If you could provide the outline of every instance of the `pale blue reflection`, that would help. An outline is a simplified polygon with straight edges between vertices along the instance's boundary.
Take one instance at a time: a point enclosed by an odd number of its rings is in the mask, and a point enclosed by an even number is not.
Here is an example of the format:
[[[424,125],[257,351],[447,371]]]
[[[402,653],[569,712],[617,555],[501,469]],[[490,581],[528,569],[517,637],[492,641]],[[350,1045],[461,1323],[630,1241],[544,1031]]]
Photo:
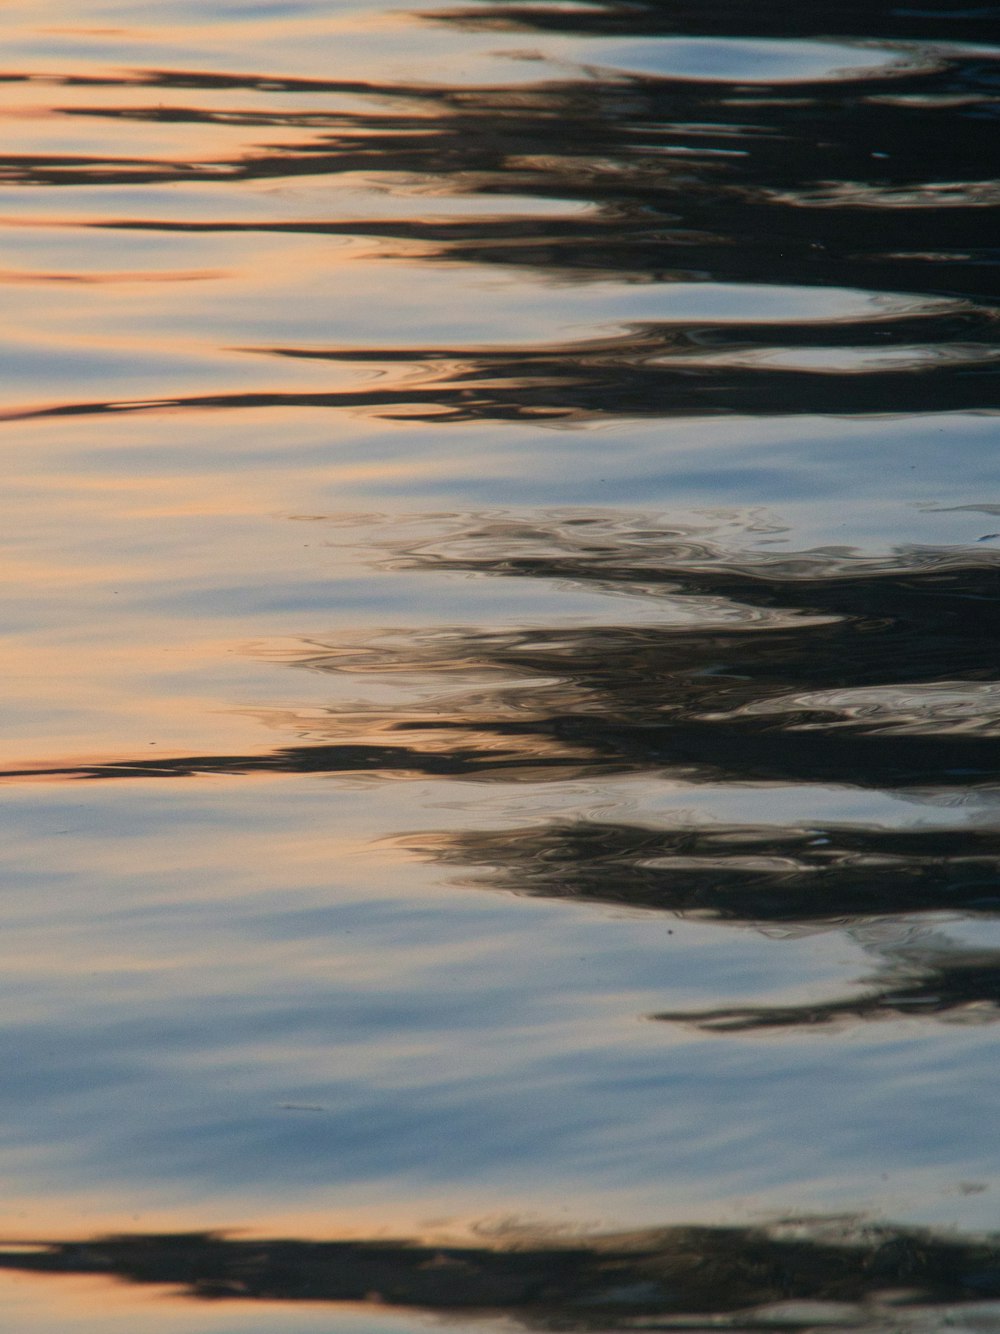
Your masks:
[[[783,940],[704,923],[470,891],[414,864],[400,883],[398,853],[384,863],[376,842],[362,855],[357,838],[434,812],[421,791],[405,784],[399,804],[338,783],[289,779],[279,791],[218,780],[178,793],[164,787],[69,789],[38,804],[20,796],[6,802],[3,1062],[19,1076],[3,1088],[5,1177],[17,1188],[41,1173],[71,1191],[98,1177],[129,1199],[180,1191],[196,1210],[238,1209],[261,1215],[350,1188],[458,1195],[472,1214],[484,1197],[512,1208],[544,1178],[546,1194],[613,1214],[626,1198],[638,1215],[655,1215],[663,1184],[703,1208],[739,1198],[807,1197],[828,1209],[866,1196],[881,1172],[930,1181],[907,1198],[914,1217],[936,1217],[952,1183],[987,1173],[995,1139],[979,1113],[994,1080],[991,1030],[976,1028],[793,1037],[763,1047],[717,1036],[683,1038],[639,1017],[646,1011],[711,1004],[720,996],[836,995],[868,969],[861,955],[827,932],[791,950]],[[497,799],[465,791],[461,823],[484,822]]]

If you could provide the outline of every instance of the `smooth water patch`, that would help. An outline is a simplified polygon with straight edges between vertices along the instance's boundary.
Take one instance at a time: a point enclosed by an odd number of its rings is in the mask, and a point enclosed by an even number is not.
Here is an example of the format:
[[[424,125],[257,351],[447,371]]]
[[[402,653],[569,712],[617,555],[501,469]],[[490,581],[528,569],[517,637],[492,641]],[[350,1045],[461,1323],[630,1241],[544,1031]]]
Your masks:
[[[553,50],[563,59],[574,59],[581,65],[600,66],[602,73],[621,72],[629,75],[741,85],[808,84],[826,80],[863,79],[895,73],[911,73],[920,68],[922,51],[900,47],[880,50],[876,45],[852,45],[832,41],[774,40],[746,37],[701,39],[655,37],[638,41],[598,39],[582,43],[558,43]]]

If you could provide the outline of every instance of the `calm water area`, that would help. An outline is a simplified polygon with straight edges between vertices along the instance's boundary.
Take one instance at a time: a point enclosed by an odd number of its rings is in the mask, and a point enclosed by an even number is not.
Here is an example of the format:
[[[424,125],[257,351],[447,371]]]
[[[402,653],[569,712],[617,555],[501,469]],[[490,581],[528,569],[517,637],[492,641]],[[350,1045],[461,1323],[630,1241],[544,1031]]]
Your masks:
[[[15,1334],[413,1334],[425,1330],[1000,1330],[1000,5],[917,0],[7,0],[0,23],[0,422],[4,691],[0,735],[0,1327]]]

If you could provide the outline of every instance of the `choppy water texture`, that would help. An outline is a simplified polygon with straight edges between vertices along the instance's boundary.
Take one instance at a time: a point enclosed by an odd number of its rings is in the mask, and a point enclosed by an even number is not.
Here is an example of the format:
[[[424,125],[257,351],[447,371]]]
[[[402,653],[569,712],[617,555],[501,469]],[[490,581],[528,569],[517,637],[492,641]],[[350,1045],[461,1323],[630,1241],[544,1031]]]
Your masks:
[[[5,704],[0,720],[3,899],[0,982],[0,1294],[5,1331],[379,1334],[447,1323],[502,1329],[1000,1329],[997,1037],[1000,1031],[1000,482],[995,461],[1000,384],[1000,9],[996,5],[509,0],[229,3],[11,0],[2,17],[0,195]]]

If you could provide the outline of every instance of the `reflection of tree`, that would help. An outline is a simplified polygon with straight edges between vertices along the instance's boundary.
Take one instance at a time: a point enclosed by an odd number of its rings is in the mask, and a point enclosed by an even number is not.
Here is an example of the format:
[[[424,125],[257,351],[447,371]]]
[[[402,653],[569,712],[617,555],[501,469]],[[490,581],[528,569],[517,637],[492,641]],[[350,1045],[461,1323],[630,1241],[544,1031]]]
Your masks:
[[[556,516],[547,521],[484,520],[436,541],[398,544],[391,559],[395,568],[536,579],[660,599],[674,623],[587,627],[582,634],[528,631],[452,640],[442,635],[402,644],[395,661],[391,647],[380,654],[385,668],[478,663],[566,676],[625,701],[638,700],[638,710],[696,711],[742,706],[765,698],[833,688],[997,679],[995,643],[1000,635],[999,556],[990,550],[908,549],[886,558],[858,559],[844,551],[729,553],[707,541],[629,516]],[[336,670],[344,658],[318,653],[302,658],[306,666]],[[381,659],[377,647],[356,665],[372,670]]]
[[[408,847],[449,865],[485,868],[472,882],[530,895],[615,905],[754,925],[847,924],[885,915],[957,910],[994,913],[1000,910],[1000,832],[990,829],[885,829],[869,826],[696,825],[648,826],[571,820],[515,829],[415,836],[405,840]]]
[[[283,747],[270,752],[229,755],[189,755],[151,759],[136,757],[1,770],[0,780],[29,777],[123,779],[247,773],[330,774],[389,773],[446,778],[470,778],[533,782],[651,771],[688,782],[825,783],[864,787],[959,791],[1000,783],[1000,758],[993,738],[901,736],[888,738],[868,733],[800,732],[715,724],[639,724],[564,714],[528,719],[443,717],[439,709],[433,720],[425,716],[373,720],[374,729],[431,734],[429,745],[365,745],[352,740]],[[273,722],[314,735],[322,730],[335,735],[351,728],[332,710],[327,721],[311,718],[307,723],[276,711]]]
[[[658,281],[679,273],[701,279],[862,287],[870,290],[960,292],[978,299],[997,291],[991,257],[995,227],[992,63],[966,50],[917,47],[912,72],[873,73],[846,81],[755,86],[658,78],[589,69],[587,78],[567,78],[565,69],[537,84],[509,87],[447,87],[367,84],[155,70],[116,81],[155,92],[153,105],[66,108],[67,114],[303,130],[301,141],[263,147],[256,143],[230,160],[208,163],[30,158],[0,160],[8,178],[51,185],[198,179],[233,181],[285,176],[388,172],[451,193],[552,199],[591,204],[589,212],[537,218],[525,213],[435,221],[426,218],[239,222],[137,222],[132,225],[199,230],[257,228],[371,235],[422,246],[431,258],[518,265],[557,275],[623,274]],[[196,100],[166,102],[167,95],[245,90],[286,99],[275,109],[200,107]],[[608,6],[549,10],[551,23],[586,36]],[[340,112],[300,105],[311,93],[372,99],[370,109]],[[617,9],[622,32],[646,33],[649,9]],[[725,35],[725,19],[714,24],[702,5],[692,30]],[[437,14],[437,22],[465,25],[466,13]]]
[[[658,772],[689,781],[807,782],[946,792],[1000,781],[1000,694],[996,679],[997,598],[995,553],[902,552],[884,562],[854,562],[842,553],[729,558],[680,534],[553,521],[551,525],[486,524],[447,540],[435,551],[411,545],[394,553],[395,564],[572,582],[660,599],[673,618],[652,624],[608,624],[502,631],[402,632],[358,646],[305,644],[289,663],[319,673],[406,674],[474,688],[395,706],[331,710],[305,719],[275,711],[268,720],[300,741],[265,755],[187,756],[53,767],[46,772],[112,777],[209,772],[410,772],[447,777],[566,778],[582,773]]]
[[[1000,951],[961,946],[911,920],[914,914],[953,912],[995,915],[1000,908],[1000,835],[994,829],[884,829],[864,826],[696,825],[648,826],[572,821],[515,829],[415,836],[403,840],[408,848],[448,865],[484,868],[463,881],[535,896],[596,903],[782,930],[823,926],[844,928],[882,963],[870,987],[835,1001],[791,1005],[737,1006],[657,1013],[654,1018],[692,1024],[712,1032],[741,1033],[888,1018],[952,1018],[981,1021],[1000,1019]]]
[[[411,546],[396,555],[398,565],[573,582],[656,597],[689,620],[665,624],[573,627],[490,633],[460,632],[405,636],[351,654],[318,646],[299,661],[312,670],[478,675],[488,687],[471,696],[436,699],[432,716],[400,716],[395,726],[410,730],[430,727],[437,735],[490,732],[505,745],[559,743],[578,755],[693,779],[844,783],[883,787],[951,787],[995,781],[1000,772],[994,643],[998,629],[994,555],[978,557],[926,552],[903,553],[881,566],[818,553],[759,560],[730,560],[677,534],[631,533],[584,521],[577,525],[487,524],[443,541],[436,550]],[[521,684],[504,686],[504,674]]]
[[[697,535],[615,516],[563,516],[531,525],[487,519],[429,543],[397,541],[388,558],[393,566],[567,582],[662,603],[663,621],[511,630],[396,632],[359,645],[305,643],[286,660],[300,670],[441,684],[441,691],[391,705],[261,714],[264,722],[298,734],[298,742],[263,754],[119,759],[34,770],[55,777],[132,778],[220,773],[403,774],[527,783],[644,772],[690,782],[826,784],[913,791],[940,801],[1000,783],[997,554],[910,549],[876,561],[837,551],[727,554]],[[697,1012],[663,1011],[657,1017],[730,1033],[912,1015],[992,1019],[1000,1015],[1000,953],[913,934],[913,913],[995,913],[1000,905],[1000,839],[995,830],[886,829],[861,825],[662,825],[569,821],[518,829],[415,836],[406,845],[450,865],[490,867],[485,881],[523,893],[695,915],[757,926],[838,925],[857,935],[881,960],[872,984],[845,998],[799,1005],[731,1006]],[[871,939],[870,923],[894,921],[906,939]]]
[[[614,516],[562,516],[531,525],[486,518],[431,543],[398,541],[388,557],[393,566],[570,583],[662,602],[663,621],[512,630],[397,632],[360,645],[305,643],[287,661],[304,670],[441,683],[441,691],[400,705],[263,715],[265,722],[299,734],[299,743],[262,754],[115,760],[43,769],[54,777],[112,778],[252,772],[409,774],[440,778],[538,782],[643,771],[698,782],[828,783],[915,791],[940,801],[1000,782],[1000,692],[997,681],[997,554],[910,549],[876,561],[841,551],[726,553],[697,534]],[[451,865],[490,867],[486,881],[519,892],[774,926],[839,925],[864,938],[881,960],[872,984],[845,998],[805,1005],[735,1006],[657,1016],[730,1032],[912,1015],[993,1018],[1000,1012],[1000,954],[913,935],[913,913],[994,913],[1000,905],[1000,840],[995,830],[886,829],[864,826],[639,825],[569,821],[512,830],[422,836],[407,845]],[[872,923],[893,920],[907,939],[869,939]]]
[[[620,36],[667,36],[690,33],[706,37],[774,37],[782,40],[847,36],[855,39],[899,41],[902,36],[918,42],[995,42],[997,13],[994,5],[966,6],[939,5],[907,8],[904,27],[899,7],[884,0],[823,0],[805,5],[763,5],[750,0],[714,0],[710,6],[699,0],[672,0],[668,6],[655,0],[590,0],[589,4],[571,7],[528,0],[487,0],[460,10],[457,6],[442,12],[441,20],[471,27],[503,31],[548,31]]]
[[[154,403],[113,400],[66,404],[10,414],[19,417],[157,411],[165,407],[199,409],[294,407],[368,409],[410,419],[439,421],[579,419],[608,416],[798,415],[852,413],[931,412],[985,410],[1000,405],[1000,352],[994,347],[995,325],[983,312],[959,311],[916,319],[905,318],[793,326],[640,325],[611,339],[509,348],[306,349],[293,347],[250,349],[275,357],[347,363],[371,362],[403,373],[366,387],[325,391],[240,391],[157,399]],[[794,364],[796,358],[820,352],[830,364],[814,369]],[[785,367],[768,363],[776,348],[793,363]],[[914,329],[931,341],[903,342],[905,329]],[[942,342],[949,328],[966,336],[962,343]]]
[[[325,1302],[368,1301],[435,1312],[479,1311],[484,1315],[504,1313],[532,1327],[575,1330],[606,1329],[613,1320],[676,1314],[705,1315],[760,1311],[786,1301],[844,1303],[840,1316],[875,1315],[883,1294],[897,1321],[905,1308],[978,1300],[1000,1293],[996,1239],[971,1240],[912,1230],[821,1222],[772,1228],[670,1227],[626,1234],[569,1240],[530,1233],[491,1245],[431,1245],[402,1241],[239,1240],[212,1233],[124,1236],[0,1253],[0,1268],[36,1273],[95,1273],[134,1283],[171,1284],[193,1297]],[[781,1328],[813,1325],[817,1312],[784,1310]]]
[[[600,42],[587,73],[554,65],[537,84],[486,87],[296,79],[157,69],[90,82],[149,92],[147,105],[68,106],[64,115],[246,127],[246,140],[222,160],[0,155],[0,177],[12,184],[58,187],[337,177],[357,173],[418,186],[422,196],[478,196],[484,208],[435,219],[431,202],[394,217],[271,219],[114,219],[98,225],[155,230],[303,232],[379,238],[387,255],[513,267],[560,281],[698,282],[783,285],[915,294],[909,311],[872,310],[871,319],[824,318],[820,298],[811,321],[761,327],[751,311],[724,330],[698,323],[625,327],[617,337],[511,348],[247,348],[271,356],[363,357],[401,371],[353,390],[299,393],[264,384],[260,390],[57,405],[63,413],[284,406],[331,407],[456,420],[648,415],[917,412],[991,409],[1000,404],[996,358],[997,234],[994,62],[958,44],[979,25],[972,11],[944,20],[927,12],[908,17],[906,46],[885,48],[886,69],[825,81],[747,85],[601,70]],[[555,30],[585,37],[680,33],[745,38],[754,33],[897,34],[900,17],[882,6],[805,6],[767,18],[767,5],[655,6],[611,3],[582,6],[484,4],[433,15],[438,24]],[[351,110],[329,109],[337,94],[350,101]],[[260,143],[268,126],[282,142]],[[943,27],[953,44],[934,45]],[[541,214],[524,200],[546,200]]]
[[[815,1003],[719,1007],[701,1011],[660,1012],[654,1019],[692,1024],[703,1030],[721,1033],[758,1033],[772,1029],[809,1027],[849,1022],[909,1018],[931,1018],[970,1022],[994,1022],[1000,1019],[1000,950],[958,945],[941,933],[890,925],[903,939],[905,944],[876,943],[873,951],[883,956],[883,966],[868,981],[869,988],[851,996]]]
[[[735,559],[681,534],[618,527],[593,519],[545,526],[487,522],[429,547],[400,548],[397,563],[513,577],[544,578],[652,596],[694,613],[693,624],[527,632],[474,645],[466,635],[452,655],[455,665],[505,667],[514,677],[536,672],[546,683],[507,690],[511,713],[550,711],[550,733],[634,757],[641,747],[647,764],[686,778],[848,783],[876,787],[918,785],[940,793],[994,781],[999,723],[994,642],[998,626],[994,559],[912,551],[880,564],[829,551]],[[410,845],[447,863],[492,868],[481,880],[523,893],[608,903],[764,925],[836,924],[856,934],[860,923],[881,918],[890,939],[866,940],[883,962],[872,988],[829,1003],[735,1007],[656,1015],[725,1033],[911,1015],[1000,1018],[1000,952],[959,947],[938,936],[916,939],[906,917],[926,912],[995,912],[1000,905],[1000,843],[994,830],[891,830],[860,826],[645,826],[571,821],[520,829],[425,836]],[[401,657],[411,670],[446,664],[448,640],[436,639]],[[357,662],[360,671],[376,667],[375,653]],[[902,948],[892,935],[891,918],[906,937]],[[337,666],[317,653],[309,666]]]
[[[655,1019],[689,1023],[713,1032],[760,1032],[775,1028],[807,1027],[846,1021],[950,1016],[978,1021],[1000,1019],[1000,950],[961,954],[935,967],[929,966],[923,976],[911,978],[875,978],[876,988],[847,998],[816,1004],[724,1007],[701,1011],[662,1012],[655,1015]]]
[[[394,774],[432,778],[538,782],[547,779],[563,779],[633,769],[635,764],[592,757],[549,744],[543,736],[534,744],[521,736],[507,746],[496,735],[496,729],[483,728],[483,735],[467,742],[450,739],[425,746],[366,744],[355,742],[285,746],[266,753],[191,755],[150,759],[146,757],[77,762],[0,771],[0,780],[30,777],[42,778],[99,779],[183,778],[206,774],[375,775]],[[352,723],[332,715],[327,729],[333,733],[350,732]],[[275,712],[274,721],[294,728],[296,720]],[[385,730],[378,720],[372,730]]]

